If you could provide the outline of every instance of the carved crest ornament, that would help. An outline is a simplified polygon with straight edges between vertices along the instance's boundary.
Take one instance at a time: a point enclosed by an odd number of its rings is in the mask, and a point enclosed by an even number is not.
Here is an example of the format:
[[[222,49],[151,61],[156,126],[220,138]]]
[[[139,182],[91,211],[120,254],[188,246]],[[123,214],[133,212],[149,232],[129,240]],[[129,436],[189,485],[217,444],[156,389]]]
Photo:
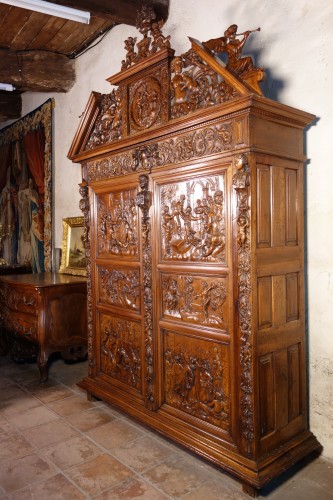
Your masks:
[[[132,320],[99,314],[101,368],[103,372],[139,390],[143,390],[147,408],[156,409],[155,393],[153,317],[154,311],[151,208],[153,197],[150,188],[150,173],[161,167],[190,161],[232,150],[241,141],[234,121],[225,116],[172,135],[140,143],[107,156],[96,157],[85,162],[85,181],[81,186],[81,208],[84,213],[88,284],[89,365],[91,374],[95,365],[95,354],[92,341],[93,331],[89,200],[87,183],[138,173],[138,186],[98,194],[96,204],[96,255],[102,259],[128,259],[132,266],[102,265],[98,268],[98,297],[102,306],[128,311]],[[119,73],[108,80],[116,88],[96,100],[93,125],[81,148],[81,152],[98,149],[164,124],[181,120],[184,116],[227,102],[250,92],[261,94],[258,83],[264,78],[264,70],[255,67],[251,57],[242,57],[242,51],[251,31],[237,34],[237,25],[231,25],[220,38],[201,43],[191,39],[193,48],[176,57],[170,43],[170,37],[162,34],[163,22],[158,20],[150,7],[144,6],[137,15],[137,27],[143,38],[129,37],[125,41],[126,54]],[[160,184],[153,196],[159,208],[160,259],[164,263],[204,263],[208,266],[227,266],[226,223],[226,175],[222,168],[208,175]],[[198,348],[173,341],[172,335],[166,332],[164,350],[165,401],[172,406],[226,430],[230,427],[230,403],[227,349],[217,342],[212,350],[203,343]],[[253,438],[253,393],[250,286],[250,177],[246,155],[235,156],[232,181],[236,202],[236,228],[239,336],[241,376],[240,381],[240,399],[242,434],[247,450],[251,454]],[[161,273],[161,316],[169,321],[181,322],[187,325],[204,325],[212,330],[227,331],[230,298],[228,294],[230,278],[225,274],[195,275],[189,272],[178,274],[166,271]],[[143,309],[143,340],[140,340],[140,324],[133,319]],[[141,258],[142,265],[140,272],[134,265]],[[227,64],[217,57],[227,57]],[[145,61],[153,61],[151,67]]]

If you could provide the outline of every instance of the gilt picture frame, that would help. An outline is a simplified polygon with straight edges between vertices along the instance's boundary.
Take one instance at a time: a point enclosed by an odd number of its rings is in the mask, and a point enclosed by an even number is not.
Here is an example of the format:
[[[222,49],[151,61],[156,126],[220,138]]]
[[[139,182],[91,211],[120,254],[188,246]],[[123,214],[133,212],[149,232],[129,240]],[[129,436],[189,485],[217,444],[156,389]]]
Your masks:
[[[82,276],[86,276],[86,260],[84,240],[84,231],[83,216],[79,217],[69,217],[63,219],[63,229],[62,252],[60,268],[59,273]]]

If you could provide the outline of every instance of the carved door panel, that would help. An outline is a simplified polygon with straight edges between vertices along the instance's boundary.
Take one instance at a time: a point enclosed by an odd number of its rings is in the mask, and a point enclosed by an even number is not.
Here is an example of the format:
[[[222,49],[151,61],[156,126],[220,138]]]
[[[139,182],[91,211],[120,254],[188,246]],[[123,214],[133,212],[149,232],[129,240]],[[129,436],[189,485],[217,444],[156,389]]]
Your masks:
[[[230,367],[232,362],[230,354],[232,323],[231,232],[229,198],[227,194],[227,187],[231,173],[231,165],[227,165],[196,171],[193,167],[190,175],[174,171],[168,175],[154,175],[154,223],[152,232],[160,236],[154,240],[154,258],[156,262],[154,279],[158,287],[156,302],[158,361],[161,376],[159,381],[161,410],[178,415],[182,422],[197,420],[195,425],[204,426],[208,423],[217,427],[216,432],[231,433],[231,394]]]
[[[142,316],[140,250],[139,221],[139,212],[134,200],[137,194],[137,183],[126,184],[121,188],[115,181],[102,190],[95,189],[93,206],[95,228],[92,232],[92,248],[95,255],[96,266],[92,270],[93,276],[93,296],[96,302],[95,323],[96,337],[95,354],[95,371],[96,375],[141,401],[142,387]]]

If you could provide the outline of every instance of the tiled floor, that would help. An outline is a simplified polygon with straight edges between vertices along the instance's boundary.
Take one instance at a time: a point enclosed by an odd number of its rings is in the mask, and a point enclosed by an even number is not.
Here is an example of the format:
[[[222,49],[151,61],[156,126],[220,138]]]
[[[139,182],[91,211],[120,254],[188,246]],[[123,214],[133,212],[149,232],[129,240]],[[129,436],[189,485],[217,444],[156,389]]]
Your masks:
[[[250,498],[242,492],[240,483],[217,469],[136,423],[103,402],[90,402],[76,384],[85,374],[87,369],[87,363],[67,365],[60,359],[51,364],[49,380],[46,384],[40,385],[38,369],[35,364],[16,364],[9,359],[1,357],[0,365],[0,499],[5,500],[66,500],[95,499],[99,500],[120,499],[138,499],[151,500],[174,499],[209,500],[228,499],[233,500]],[[298,465],[261,492],[262,498],[278,500],[320,500],[333,499],[333,465],[322,458],[315,456]]]

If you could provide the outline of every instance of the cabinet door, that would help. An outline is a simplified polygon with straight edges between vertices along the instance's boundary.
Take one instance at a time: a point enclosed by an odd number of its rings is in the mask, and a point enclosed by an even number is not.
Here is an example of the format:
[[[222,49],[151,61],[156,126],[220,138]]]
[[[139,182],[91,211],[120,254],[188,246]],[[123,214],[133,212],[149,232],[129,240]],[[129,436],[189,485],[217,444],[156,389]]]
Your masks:
[[[214,433],[231,434],[231,383],[230,378],[232,333],[232,280],[230,276],[231,260],[231,225],[229,219],[230,208],[227,187],[231,174],[230,163],[208,168],[191,168],[191,172],[175,170],[162,174],[154,173],[154,202],[152,235],[157,236],[153,241],[153,260],[155,299],[155,323],[158,379],[160,411],[171,415],[184,425],[190,424],[207,429],[207,424],[215,426]]]
[[[142,364],[143,354],[143,331],[142,327],[143,317],[141,293],[141,279],[139,219],[139,212],[135,202],[137,191],[136,175],[135,182],[123,184],[117,180],[103,183],[103,187],[94,187],[92,210],[93,216],[91,236],[92,260],[95,264],[92,270],[93,318],[95,335],[94,340],[94,375],[105,383],[113,386],[113,392],[123,394],[137,404],[142,404],[143,383],[142,378],[143,368]]]

